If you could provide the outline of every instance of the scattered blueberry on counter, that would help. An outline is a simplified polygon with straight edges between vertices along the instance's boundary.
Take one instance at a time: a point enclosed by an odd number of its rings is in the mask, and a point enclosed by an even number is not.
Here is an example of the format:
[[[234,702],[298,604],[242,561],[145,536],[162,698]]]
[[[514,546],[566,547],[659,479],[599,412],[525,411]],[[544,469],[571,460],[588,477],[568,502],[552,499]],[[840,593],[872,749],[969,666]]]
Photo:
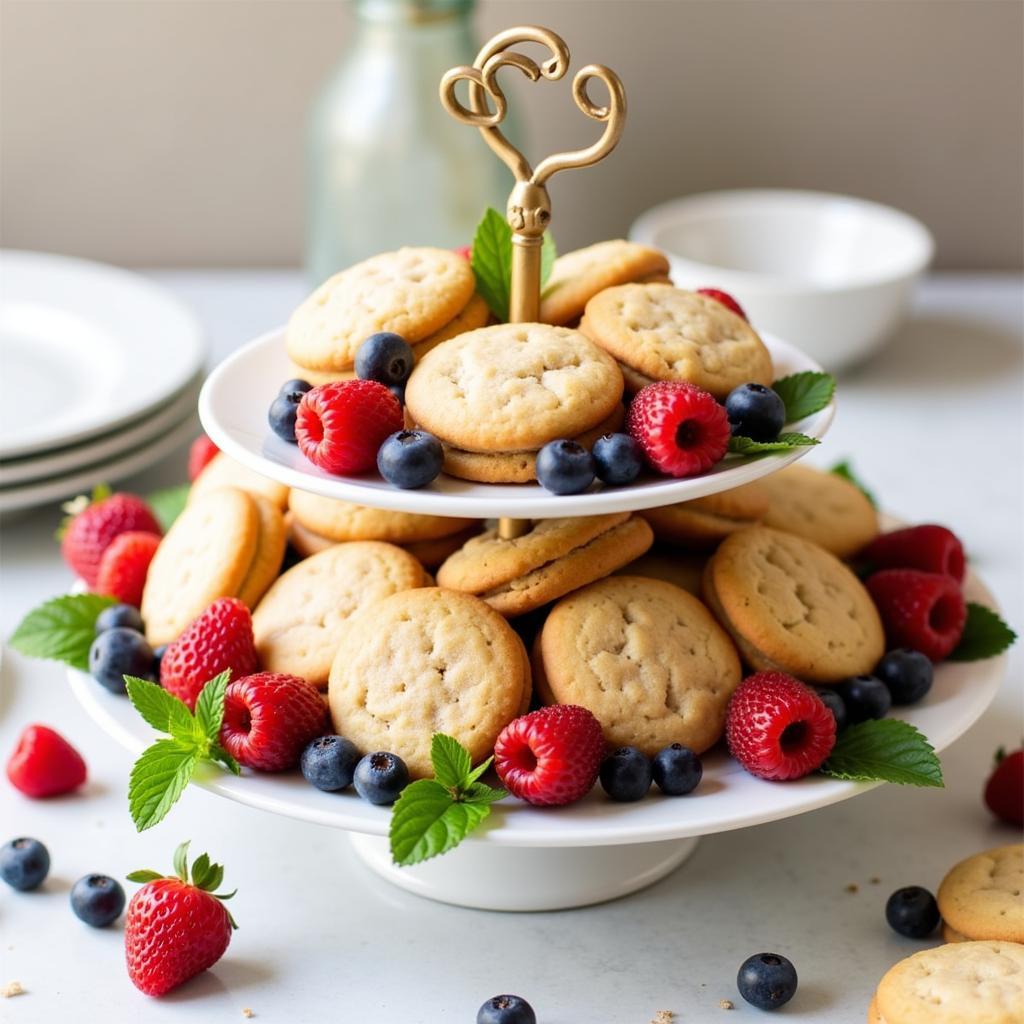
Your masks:
[[[47,877],[50,867],[50,858],[47,848],[38,840],[28,837],[20,837],[9,841],[0,848],[0,878],[15,890],[26,892],[38,888]]]
[[[72,910],[79,919],[92,927],[100,928],[108,926],[122,914],[126,903],[125,893],[121,885],[114,879],[102,874],[89,874],[78,880],[71,890],[70,899]]]
[[[134,629],[122,626],[117,626],[99,633],[89,649],[89,670],[94,679],[113,693],[122,694],[126,693],[124,678],[126,674],[149,680],[154,678],[154,652],[141,633]]]
[[[789,1002],[797,990],[798,980],[794,965],[784,955],[773,953],[759,953],[749,958],[741,965],[737,977],[737,986],[741,996],[751,1005],[764,1010],[775,1010]]]
[[[379,751],[363,756],[356,765],[353,777],[353,783],[359,796],[374,805],[388,805],[394,803],[409,781],[409,773],[405,762],[398,756],[389,752]]]
[[[603,482],[612,486],[621,486],[631,483],[639,476],[644,464],[642,449],[637,441],[627,433],[614,433],[601,436],[595,441],[592,451],[596,476]]]
[[[595,461],[592,454],[574,440],[556,440],[550,442],[540,449],[536,458],[536,471],[538,482],[549,492],[561,495],[576,494],[585,491],[595,480]]]
[[[476,1024],[536,1024],[537,1020],[535,1012],[528,1002],[519,996],[510,994],[501,994],[488,999],[479,1009],[476,1019]]]
[[[642,799],[649,790],[652,780],[652,770],[650,761],[643,753],[634,747],[627,746],[616,749],[601,762],[599,777],[602,787],[611,799],[620,802],[632,802]]]
[[[377,467],[383,478],[393,485],[402,489],[418,489],[430,483],[441,473],[444,461],[444,452],[442,444],[434,435],[422,430],[403,430],[392,434],[385,439],[377,453]]]
[[[919,886],[908,886],[895,891],[888,899],[885,908],[886,919],[891,928],[899,934],[911,938],[925,938],[935,930],[940,920],[940,912],[935,897],[927,890]]]
[[[314,786],[322,791],[335,792],[348,788],[352,783],[356,767],[362,756],[356,746],[349,740],[337,735],[324,735],[309,743],[301,755],[300,766],[304,778]]]
[[[727,397],[724,404],[732,434],[747,437],[755,441],[766,442],[777,439],[785,423],[785,406],[779,395],[770,387],[756,383],[745,383],[735,388]]]
[[[673,743],[656,754],[652,762],[652,771],[653,781],[664,794],[671,796],[686,795],[694,790],[702,778],[703,770],[700,758],[693,750],[679,743]]]

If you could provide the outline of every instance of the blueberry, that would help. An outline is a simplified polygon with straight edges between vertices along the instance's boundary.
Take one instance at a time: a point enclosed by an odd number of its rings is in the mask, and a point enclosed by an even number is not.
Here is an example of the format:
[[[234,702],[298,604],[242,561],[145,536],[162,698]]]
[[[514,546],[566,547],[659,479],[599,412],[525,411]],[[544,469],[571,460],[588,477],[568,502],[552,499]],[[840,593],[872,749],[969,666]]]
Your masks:
[[[93,927],[105,927],[118,918],[124,909],[126,901],[125,893],[121,885],[115,879],[99,874],[90,874],[78,880],[71,890],[70,899],[72,910],[80,920]]]
[[[487,1000],[478,1011],[475,1024],[536,1024],[536,1015],[530,1004],[519,996],[508,994],[501,994]]]
[[[741,965],[737,977],[737,986],[741,996],[749,1003],[761,1010],[774,1010],[786,1004],[796,992],[798,981],[795,967],[785,956],[773,953],[759,953],[749,958]]]
[[[291,379],[283,384],[280,388],[278,394],[280,396],[290,396],[296,394],[300,396],[312,390],[313,384],[301,379]],[[293,399],[297,403],[300,399]]]
[[[927,890],[919,886],[909,886],[897,890],[887,899],[885,910],[886,919],[891,928],[899,934],[911,938],[925,938],[934,931],[940,920],[940,912],[935,897]]]
[[[602,761],[599,775],[602,787],[613,800],[621,802],[631,802],[641,799],[649,790],[652,779],[652,771],[651,764],[647,757],[635,747],[620,747]]]
[[[324,791],[337,791],[345,789],[352,784],[355,768],[361,756],[355,745],[350,741],[338,735],[325,735],[310,742],[303,751],[300,763],[302,773],[305,779],[317,788]]]
[[[848,723],[848,714],[846,704],[842,697],[835,689],[828,687],[813,687],[816,693],[830,710],[835,720],[837,733],[843,730]]]
[[[652,775],[655,783],[664,794],[672,796],[686,795],[696,788],[702,777],[702,764],[698,755],[689,748],[679,743],[673,743],[656,754],[652,762]]]
[[[96,635],[117,627],[129,628],[140,633],[144,632],[144,624],[139,610],[131,604],[114,604],[103,609],[96,618],[95,629]]]
[[[405,384],[396,385],[389,385],[389,389],[403,407],[405,406]]]
[[[288,394],[275,397],[268,410],[268,422],[273,432],[284,441],[293,444],[297,443],[295,431],[298,406],[302,398],[302,392],[293,392]]]
[[[750,438],[757,441],[771,441],[777,438],[785,422],[785,407],[783,401],[772,388],[756,383],[746,383],[735,388],[726,398],[725,407],[732,433]]]
[[[539,452],[536,459],[536,472],[539,483],[550,492],[561,495],[574,494],[584,491],[593,483],[595,476],[595,462],[590,452],[572,440],[557,440],[547,443]]]
[[[167,650],[169,645],[163,644],[153,649],[153,678],[159,682],[162,660]]]
[[[912,704],[922,699],[930,690],[933,680],[933,665],[926,655],[920,652],[905,648],[899,648],[888,652],[875,668],[875,676],[887,686],[894,704],[901,705]]]
[[[353,777],[354,786],[359,796],[373,804],[380,805],[393,804],[409,781],[408,768],[402,759],[392,753],[380,751],[364,755],[356,765]]]
[[[845,703],[847,712],[848,724],[853,725],[871,719],[880,719],[885,717],[893,704],[888,688],[878,679],[870,675],[859,675],[845,680],[836,686],[836,691]]]
[[[594,443],[592,451],[596,476],[608,485],[619,486],[633,482],[643,469],[643,456],[641,447],[632,436],[622,433],[601,435]]]
[[[0,877],[13,888],[19,891],[28,891],[38,888],[46,878],[50,867],[50,858],[47,848],[35,838],[21,837],[12,840],[0,847]]]
[[[372,334],[360,345],[355,357],[355,372],[359,379],[377,381],[386,385],[404,385],[411,373],[415,362],[414,354],[408,343],[399,335],[387,332]]]
[[[137,631],[124,627],[116,627],[99,634],[92,643],[89,653],[89,669],[92,676],[112,693],[125,694],[124,675],[130,675],[149,680],[153,679],[154,654],[144,637]]]
[[[384,479],[395,486],[404,489],[420,488],[430,483],[440,474],[444,460],[444,452],[441,443],[433,434],[420,430],[402,430],[390,435],[380,446],[377,456],[377,467]]]

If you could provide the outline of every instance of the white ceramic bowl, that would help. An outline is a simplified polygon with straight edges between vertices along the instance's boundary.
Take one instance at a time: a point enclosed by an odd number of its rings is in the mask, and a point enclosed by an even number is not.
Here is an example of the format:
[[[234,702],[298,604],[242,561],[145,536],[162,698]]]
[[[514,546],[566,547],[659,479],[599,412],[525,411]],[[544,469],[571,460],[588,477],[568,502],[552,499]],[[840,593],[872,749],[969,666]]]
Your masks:
[[[740,301],[755,327],[784,337],[833,372],[865,358],[893,332],[907,309],[914,284],[931,261],[934,249],[933,237],[921,223],[900,211],[866,200],[827,193],[770,189],[709,192],[666,202],[640,215],[629,233],[633,240],[662,249],[670,258],[674,283],[684,288],[719,287]]]

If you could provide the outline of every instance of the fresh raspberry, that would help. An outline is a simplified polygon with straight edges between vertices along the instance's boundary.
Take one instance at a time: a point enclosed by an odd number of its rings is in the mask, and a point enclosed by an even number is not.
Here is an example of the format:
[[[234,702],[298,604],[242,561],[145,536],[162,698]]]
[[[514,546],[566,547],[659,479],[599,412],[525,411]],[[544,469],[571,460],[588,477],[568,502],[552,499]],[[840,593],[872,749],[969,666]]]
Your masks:
[[[192,442],[189,452],[187,470],[189,480],[194,481],[210,461],[219,453],[219,449],[207,435],[202,434]]]
[[[863,556],[873,569],[908,568],[947,575],[958,582],[963,580],[965,569],[965,556],[961,542],[951,531],[941,525],[927,524],[901,529],[880,535],[863,551]]]
[[[467,261],[471,261],[472,257],[472,246],[468,245],[456,247],[453,251]]]
[[[743,319],[749,321],[745,312],[738,302],[728,293],[718,289],[710,288],[698,288],[695,293],[700,294],[715,300]]]
[[[387,386],[372,380],[347,380],[328,383],[314,388],[304,395],[298,406],[295,433],[300,450],[313,464],[330,473],[339,474],[363,473],[375,467],[378,450],[387,436],[403,429],[404,419],[401,404]]]
[[[515,719],[501,731],[494,748],[495,768],[504,785],[514,795],[534,805],[564,805],[580,799],[589,792],[597,778],[604,751],[604,739],[599,721],[588,709],[574,705],[551,705]]]
[[[258,669],[251,614],[245,604],[237,598],[219,598],[188,626],[182,635],[169,645],[160,662],[160,682],[163,687],[183,701],[193,710],[198,696],[206,682],[229,668],[234,679],[249,675]]]
[[[263,672],[230,681],[225,694],[223,723],[220,736],[222,746],[241,764],[257,770],[271,772],[285,770],[296,766],[306,744],[325,733],[327,725],[326,705],[315,686],[303,679],[288,674]]]
[[[959,643],[966,620],[966,606],[958,583],[948,575],[911,569],[886,569],[868,576],[866,586],[878,610],[885,629],[888,647],[908,647],[919,651],[935,663],[948,656]]]
[[[81,786],[86,780],[87,770],[84,760],[71,744],[50,727],[36,724],[28,726],[22,733],[6,766],[7,777],[16,788],[29,797],[40,798],[64,794]]]
[[[640,444],[650,465],[662,473],[675,477],[687,477],[704,472],[725,456],[730,436],[730,427],[726,411],[709,393],[689,383],[672,381],[661,381],[646,386],[632,399],[627,418],[627,431]]]
[[[98,593],[115,597],[122,602],[139,608],[150,563],[161,541],[161,537],[155,534],[141,531],[130,531],[118,535],[110,544],[102,555],[94,589]]]
[[[758,777],[771,780],[791,780],[800,778],[819,768],[831,751],[835,741],[836,721],[828,707],[808,686],[789,675],[778,672],[760,672],[745,678],[731,697],[727,710],[726,737],[730,752],[747,771]]]
[[[84,580],[91,590],[95,588],[102,555],[113,539],[120,534],[131,531],[146,532],[161,535],[162,531],[159,523],[146,503],[134,494],[117,493],[90,503],[87,497],[83,496],[65,506],[71,517],[66,523],[61,539],[63,558],[73,571]]]
[[[1002,748],[996,754],[995,767],[985,786],[984,799],[988,808],[1001,820],[1018,827],[1024,826],[1024,749],[1019,749],[1007,755]]]

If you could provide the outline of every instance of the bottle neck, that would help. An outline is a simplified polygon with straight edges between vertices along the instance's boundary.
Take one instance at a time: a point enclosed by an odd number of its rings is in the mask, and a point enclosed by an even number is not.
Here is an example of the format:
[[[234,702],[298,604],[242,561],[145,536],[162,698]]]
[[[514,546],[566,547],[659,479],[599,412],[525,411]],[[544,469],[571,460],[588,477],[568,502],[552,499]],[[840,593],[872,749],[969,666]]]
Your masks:
[[[423,26],[463,20],[467,20],[474,6],[475,0],[356,0],[356,13],[359,20],[366,24],[385,26]]]

